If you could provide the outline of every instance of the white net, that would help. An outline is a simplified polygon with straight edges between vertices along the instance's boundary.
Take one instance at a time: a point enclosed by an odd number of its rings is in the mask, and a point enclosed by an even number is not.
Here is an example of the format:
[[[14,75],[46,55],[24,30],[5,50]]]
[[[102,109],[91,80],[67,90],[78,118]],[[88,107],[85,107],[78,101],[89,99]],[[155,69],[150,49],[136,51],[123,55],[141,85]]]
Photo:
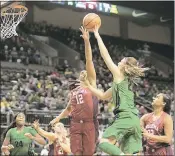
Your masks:
[[[28,10],[26,7],[20,5],[16,5],[18,6],[9,7],[1,11],[1,39],[11,38],[13,36],[18,36],[17,31],[16,33],[16,28],[17,26],[23,19],[27,14]]]

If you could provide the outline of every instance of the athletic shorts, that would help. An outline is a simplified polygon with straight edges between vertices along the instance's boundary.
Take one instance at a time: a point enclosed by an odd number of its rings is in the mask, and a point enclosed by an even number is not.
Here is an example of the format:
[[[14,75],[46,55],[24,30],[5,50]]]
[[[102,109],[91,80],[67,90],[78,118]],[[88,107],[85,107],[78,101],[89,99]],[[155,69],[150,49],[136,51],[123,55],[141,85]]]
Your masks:
[[[89,155],[90,156],[94,154],[96,145],[96,131],[95,127],[94,122],[88,122],[80,123],[71,121],[70,134],[70,138],[71,150],[74,155],[79,154],[85,155]]]
[[[113,123],[113,124],[106,129],[103,135],[103,138],[115,137],[120,146],[120,149],[125,153],[137,153],[141,151],[142,151],[142,134],[139,117],[131,112],[119,112],[121,113],[117,114],[118,116]]]

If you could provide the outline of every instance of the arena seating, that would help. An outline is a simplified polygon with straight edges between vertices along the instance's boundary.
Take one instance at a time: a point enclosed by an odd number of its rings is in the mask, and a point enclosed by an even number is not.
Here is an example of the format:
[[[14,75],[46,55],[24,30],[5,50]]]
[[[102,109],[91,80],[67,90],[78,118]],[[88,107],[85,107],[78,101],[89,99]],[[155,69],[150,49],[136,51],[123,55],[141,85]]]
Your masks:
[[[171,92],[173,90],[172,85],[173,81],[173,77],[174,77],[172,69],[170,69],[169,78],[163,78],[161,72],[157,70],[154,66],[150,64],[149,59],[150,58],[145,57],[143,53],[137,52],[134,51],[139,49],[137,45],[132,45],[127,42],[117,38],[109,36],[104,36],[103,34],[103,39],[111,54],[112,58],[117,64],[119,60],[125,56],[132,56],[138,59],[141,64],[147,67],[150,67],[151,70],[146,74],[146,79],[142,79],[140,83],[142,87],[139,87],[140,88],[137,94],[143,94],[140,96],[144,96],[147,100],[151,100],[150,98],[155,95],[159,92],[163,91],[165,93]],[[22,23],[20,24],[20,28],[26,32],[29,33],[37,35],[42,35],[46,36],[49,35],[55,38],[81,53],[82,55],[82,60],[84,60],[84,46],[83,41],[80,37],[80,31],[70,29],[64,29],[57,26],[50,25],[45,22],[40,22],[42,23]],[[105,90],[110,86],[106,84],[111,82],[111,79],[105,77],[111,77],[111,76],[100,56],[98,55],[99,53],[96,41],[95,41],[94,37],[91,37],[91,42],[93,55],[93,59],[96,69],[97,74],[97,78],[99,78],[99,82],[103,82],[102,86]],[[155,86],[155,91],[154,89],[149,87],[154,83],[155,83],[154,88]],[[163,90],[164,86],[166,86],[169,91]],[[147,80],[152,80],[150,84],[146,84],[150,82]],[[143,89],[141,88],[148,88],[143,91]],[[143,87],[143,85],[147,85],[147,87]],[[167,82],[169,84],[167,87]],[[140,92],[145,92],[143,93]],[[149,93],[150,95],[147,94]]]
[[[67,104],[67,96],[69,92],[67,85],[70,79],[76,79],[79,71],[71,69],[71,67],[62,65],[62,70],[56,70],[47,72],[45,71],[23,69],[3,68],[1,72],[1,83],[2,87],[1,96],[1,112],[4,113],[21,109],[25,109],[29,111],[37,112],[42,111],[54,111],[58,112],[63,109],[64,109]],[[84,47],[82,39],[79,36],[81,32],[69,29],[64,29],[45,24],[34,23],[32,24],[24,23],[19,27],[21,28],[19,37],[14,37],[5,41],[0,44],[1,48],[1,59],[5,61],[9,61],[26,64],[43,64],[44,61],[40,59],[40,55],[42,55],[42,51],[36,49],[29,39],[22,31],[23,31],[37,35],[46,35],[50,34],[51,36],[56,38],[60,41],[68,45],[72,48],[80,52],[84,56]],[[151,102],[153,96],[160,92],[166,93],[170,95],[174,102],[173,91],[173,73],[170,73],[170,78],[163,78],[160,72],[152,66],[146,57],[142,53],[136,52],[131,48],[127,48],[124,43],[119,40],[117,45],[115,45],[115,39],[111,37],[107,36],[103,38],[105,41],[110,39],[111,42],[105,42],[113,59],[116,63],[125,56],[135,56],[141,63],[141,64],[152,68],[147,74],[146,72],[146,77],[138,80],[138,85],[134,89],[136,96],[136,102],[141,116],[148,111],[149,111]],[[97,83],[99,89],[106,90],[111,86],[112,77],[106,66],[98,53],[99,53],[97,45],[92,36],[92,44],[93,60],[96,68],[97,76]],[[112,111],[114,107],[111,102],[104,101],[100,101],[99,106],[99,111],[106,114],[101,116],[101,118],[106,118],[107,114],[112,117]],[[31,119],[29,114],[29,122]],[[106,123],[105,119],[102,123]],[[84,62],[84,57],[82,59]]]

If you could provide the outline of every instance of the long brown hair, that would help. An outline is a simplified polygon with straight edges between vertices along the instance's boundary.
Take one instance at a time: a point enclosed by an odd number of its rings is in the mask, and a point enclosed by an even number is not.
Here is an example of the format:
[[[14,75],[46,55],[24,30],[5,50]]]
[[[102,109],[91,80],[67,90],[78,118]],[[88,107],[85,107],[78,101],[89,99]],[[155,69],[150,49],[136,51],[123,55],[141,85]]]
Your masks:
[[[140,76],[141,77],[145,76],[145,71],[149,70],[149,68],[144,68],[140,66],[138,61],[133,57],[125,57],[125,64],[123,66],[124,74],[128,77],[130,81],[136,83],[134,84],[138,84],[136,82],[136,78],[137,80]]]

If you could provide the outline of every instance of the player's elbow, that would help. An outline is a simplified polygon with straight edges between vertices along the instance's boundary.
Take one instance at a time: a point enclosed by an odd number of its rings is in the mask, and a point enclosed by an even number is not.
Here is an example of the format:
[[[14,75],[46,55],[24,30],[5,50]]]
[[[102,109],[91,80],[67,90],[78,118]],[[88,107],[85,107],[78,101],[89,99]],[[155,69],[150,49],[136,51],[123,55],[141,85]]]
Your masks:
[[[106,94],[101,94],[99,98],[102,100],[108,100],[110,98],[105,95]]]
[[[43,137],[40,137],[40,141],[38,143],[42,145],[46,145],[46,142]]]
[[[105,96],[101,96],[100,99],[103,100],[107,100]]]
[[[102,93],[100,93],[96,96],[100,99],[103,100],[104,98],[104,94]]]
[[[40,144],[44,146],[45,144],[46,146],[46,142],[44,141],[43,140]]]

